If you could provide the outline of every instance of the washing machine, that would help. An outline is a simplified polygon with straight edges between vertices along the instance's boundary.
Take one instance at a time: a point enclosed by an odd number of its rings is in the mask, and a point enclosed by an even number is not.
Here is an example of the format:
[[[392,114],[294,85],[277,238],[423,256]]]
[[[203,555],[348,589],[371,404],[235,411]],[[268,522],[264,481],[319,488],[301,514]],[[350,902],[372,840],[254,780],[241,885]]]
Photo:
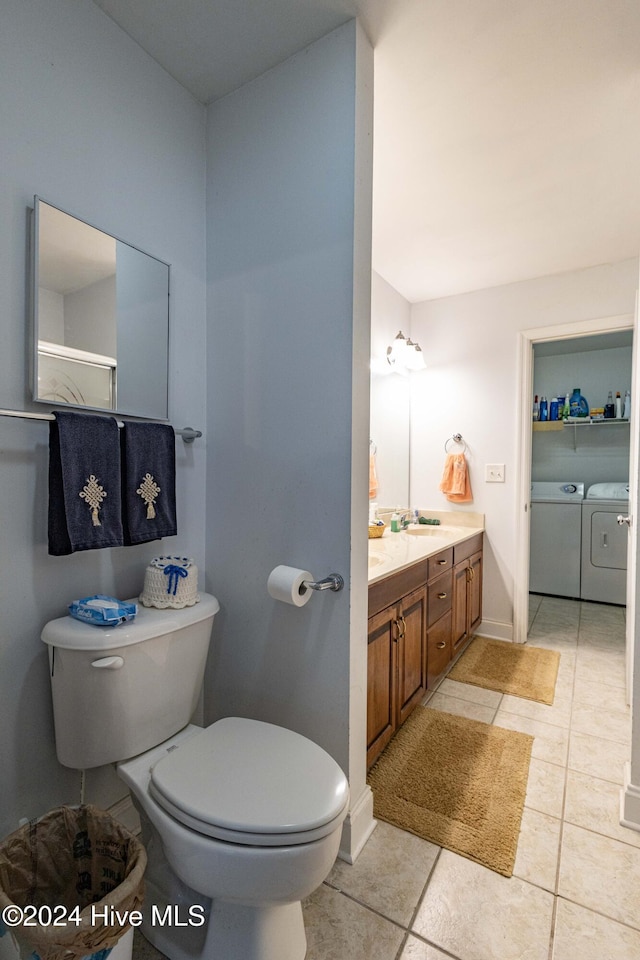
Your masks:
[[[580,598],[582,523],[582,506],[585,484],[581,482],[536,481],[531,483],[530,520],[530,563],[529,588],[531,592],[573,598]]]
[[[582,538],[581,599],[620,605],[626,605],[626,585],[628,526],[617,524],[617,515],[628,515],[629,484],[625,482],[596,483],[589,487],[582,505]]]

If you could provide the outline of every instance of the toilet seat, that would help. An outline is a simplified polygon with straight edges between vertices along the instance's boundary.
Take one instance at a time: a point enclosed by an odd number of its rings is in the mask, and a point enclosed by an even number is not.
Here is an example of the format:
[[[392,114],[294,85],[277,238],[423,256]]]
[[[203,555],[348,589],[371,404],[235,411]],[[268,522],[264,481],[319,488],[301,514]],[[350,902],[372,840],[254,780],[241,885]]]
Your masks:
[[[331,833],[344,819],[349,796],[347,780],[337,763],[317,744],[290,730],[260,721],[233,717],[223,719],[191,736],[165,754],[152,768],[149,791],[154,800],[175,819],[201,834],[235,843],[263,846],[283,846],[313,842]]]

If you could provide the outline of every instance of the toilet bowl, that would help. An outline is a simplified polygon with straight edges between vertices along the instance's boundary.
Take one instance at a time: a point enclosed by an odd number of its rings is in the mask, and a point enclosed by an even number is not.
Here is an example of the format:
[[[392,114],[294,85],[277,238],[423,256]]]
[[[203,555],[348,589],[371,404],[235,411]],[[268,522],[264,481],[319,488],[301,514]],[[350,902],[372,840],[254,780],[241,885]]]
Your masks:
[[[177,610],[141,608],[135,621],[104,630],[66,617],[46,625],[41,638],[49,645],[57,755],[62,764],[80,769],[116,762],[117,773],[128,787],[140,817],[148,858],[143,934],[171,960],[303,960],[307,949],[301,902],[325,880],[336,858],[349,800],[348,782],[339,766],[320,746],[294,731],[253,719],[227,716],[204,729],[188,723],[199,694],[217,601],[203,593],[199,605]]]
[[[169,867],[186,887],[213,901],[201,955],[212,960],[303,960],[306,948],[301,902],[323,882],[335,861],[349,798],[344,774],[331,758],[313,742],[281,727],[242,718],[226,718],[204,729],[191,726],[161,746],[117,766],[118,773],[130,789],[152,839],[157,832]],[[166,928],[149,925],[148,909],[144,933],[157,948],[179,960],[180,936]],[[149,879],[161,904],[176,902],[176,894],[165,868],[154,873],[152,856]],[[174,935],[177,951],[168,940]],[[185,896],[181,885],[177,897]]]

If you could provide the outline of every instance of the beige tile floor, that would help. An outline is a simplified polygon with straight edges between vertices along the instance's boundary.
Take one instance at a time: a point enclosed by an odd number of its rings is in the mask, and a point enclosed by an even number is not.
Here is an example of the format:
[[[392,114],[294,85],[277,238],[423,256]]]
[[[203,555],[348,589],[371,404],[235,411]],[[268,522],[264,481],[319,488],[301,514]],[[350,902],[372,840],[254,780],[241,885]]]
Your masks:
[[[529,643],[559,650],[561,658],[554,706],[547,706],[445,679],[428,701],[428,706],[534,734],[535,739],[514,874],[510,879],[380,821],[354,866],[338,861],[327,880],[304,904],[308,943],[307,960],[638,960],[640,956],[640,834],[621,827],[618,821],[620,790],[629,743],[629,715],[624,692],[624,608],[547,597],[531,596]],[[150,953],[136,940],[134,960],[146,960]]]

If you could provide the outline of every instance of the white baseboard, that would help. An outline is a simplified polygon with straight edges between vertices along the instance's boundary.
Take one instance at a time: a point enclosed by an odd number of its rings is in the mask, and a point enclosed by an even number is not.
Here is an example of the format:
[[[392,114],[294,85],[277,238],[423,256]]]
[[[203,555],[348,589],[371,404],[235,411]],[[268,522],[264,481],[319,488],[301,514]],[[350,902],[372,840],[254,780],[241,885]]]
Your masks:
[[[475,634],[485,637],[507,641],[513,641],[513,624],[504,622],[483,619]]]
[[[344,823],[343,828],[340,848],[338,857],[353,865],[377,824],[377,822],[373,817],[373,793],[367,784],[358,799],[352,807]]]
[[[624,770],[624,785],[621,791],[620,821],[621,825],[640,832],[640,785],[631,783],[631,770],[630,763],[626,762]]]

